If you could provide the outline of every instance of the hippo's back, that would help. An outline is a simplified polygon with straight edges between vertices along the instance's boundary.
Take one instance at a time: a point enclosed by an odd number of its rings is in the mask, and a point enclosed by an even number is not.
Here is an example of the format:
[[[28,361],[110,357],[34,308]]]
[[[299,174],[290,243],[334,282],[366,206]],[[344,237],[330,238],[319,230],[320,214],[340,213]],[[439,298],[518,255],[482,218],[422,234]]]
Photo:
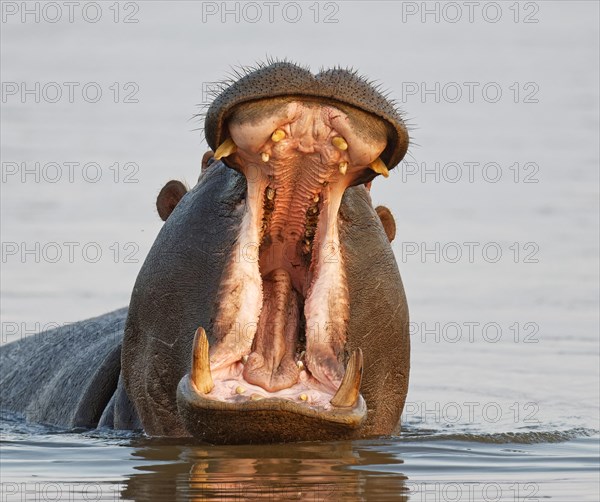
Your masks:
[[[28,421],[67,427],[95,427],[117,388],[121,364],[120,359],[122,341],[127,308],[123,308],[98,317],[63,326],[21,339],[0,347],[0,409],[24,414]]]

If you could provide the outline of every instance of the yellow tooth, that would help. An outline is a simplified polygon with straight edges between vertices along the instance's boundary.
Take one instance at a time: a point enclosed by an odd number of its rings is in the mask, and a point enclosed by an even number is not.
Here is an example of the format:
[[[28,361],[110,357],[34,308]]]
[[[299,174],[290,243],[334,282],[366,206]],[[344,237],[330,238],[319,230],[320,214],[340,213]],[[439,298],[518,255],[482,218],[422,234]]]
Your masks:
[[[302,401],[306,401],[308,400],[308,396],[304,393],[300,395],[299,398]]]
[[[348,361],[345,373],[339,388],[330,402],[334,407],[353,407],[357,402],[359,397],[360,387],[362,379],[363,363],[363,356],[362,351],[359,347],[351,355]]]
[[[317,194],[315,194],[313,198],[313,202],[317,203],[319,200],[319,195]]]
[[[208,394],[214,387],[210,369],[209,352],[209,346],[205,330],[200,326],[194,335],[192,362],[190,374],[190,379],[198,391],[204,394]]]
[[[301,361],[297,361],[297,366],[301,372],[304,368],[304,363]]]
[[[272,141],[277,143],[286,137],[286,132],[281,129],[277,129],[272,133],[271,137]]]
[[[333,146],[339,149],[344,151],[348,149],[348,145],[344,138],[340,136],[336,136],[332,138],[331,142]]]
[[[389,176],[389,172],[387,167],[383,161],[378,157],[377,159],[369,164],[369,167],[375,172],[382,175],[387,178]]]
[[[219,161],[221,158],[229,156],[237,150],[237,146],[231,138],[228,138],[218,147],[214,154],[214,158]]]
[[[245,389],[241,386],[237,386],[235,390],[236,393],[240,395],[245,393],[246,389]]]
[[[348,165],[348,163],[346,162],[341,162],[339,165],[339,170],[340,174],[345,175],[347,171]]]
[[[266,195],[268,200],[272,201],[274,198],[275,194],[275,190],[270,187],[268,187],[266,191]]]
[[[266,163],[267,162],[270,160],[270,155],[267,153],[262,151],[261,156],[262,161]]]
[[[242,356],[242,360],[243,364],[246,364],[249,358],[250,357],[246,354],[247,355]]]
[[[251,395],[251,400],[254,401],[258,401],[263,399],[263,395],[262,397],[261,395],[256,393]]]

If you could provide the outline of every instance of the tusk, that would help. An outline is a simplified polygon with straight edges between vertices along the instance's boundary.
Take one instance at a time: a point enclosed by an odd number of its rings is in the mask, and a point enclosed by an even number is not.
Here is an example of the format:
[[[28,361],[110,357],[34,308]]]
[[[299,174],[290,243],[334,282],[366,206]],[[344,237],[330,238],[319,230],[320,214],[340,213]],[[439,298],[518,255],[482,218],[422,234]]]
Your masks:
[[[215,152],[214,157],[216,160],[220,160],[221,158],[226,157],[237,151],[237,146],[231,138],[228,138],[219,146]]]
[[[190,379],[192,383],[199,392],[203,394],[208,394],[214,388],[214,384],[212,378],[210,370],[209,351],[209,346],[207,336],[205,330],[200,326],[196,332],[194,337],[193,348],[192,365],[190,375]]]
[[[389,171],[387,167],[383,161],[378,157],[378,158],[369,164],[369,167],[375,172],[379,174],[382,174],[386,179],[389,175]]]
[[[330,402],[333,406],[340,407],[351,407],[355,405],[358,399],[362,377],[363,363],[363,356],[362,351],[359,347],[350,356],[342,382],[337,392]]]
[[[344,138],[340,136],[334,136],[331,141],[332,145],[340,150],[344,151],[348,149],[348,145]]]
[[[281,129],[277,129],[272,133],[271,137],[272,141],[276,143],[280,141],[286,137],[286,132]]]

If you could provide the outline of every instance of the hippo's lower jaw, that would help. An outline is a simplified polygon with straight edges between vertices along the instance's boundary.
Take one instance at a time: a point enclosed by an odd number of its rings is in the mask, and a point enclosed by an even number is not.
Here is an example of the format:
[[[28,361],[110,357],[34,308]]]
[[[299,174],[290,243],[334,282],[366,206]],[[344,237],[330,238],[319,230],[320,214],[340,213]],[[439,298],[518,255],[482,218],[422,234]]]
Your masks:
[[[325,408],[279,397],[273,397],[255,400],[251,399],[230,402],[213,399],[198,391],[189,374],[181,379],[177,391],[177,403],[180,416],[188,432],[197,438],[207,440],[213,443],[246,443],[289,442],[307,440],[322,440],[345,439],[356,437],[360,427],[367,417],[367,406],[362,396],[358,395],[355,404],[350,407],[341,407],[329,406]]]
[[[209,428],[226,422],[229,431],[238,429],[241,441],[249,441],[257,434],[264,440],[264,415],[306,423],[306,440],[321,437],[348,437],[360,426],[366,415],[366,405],[359,393],[362,369],[362,353],[357,346],[353,352],[346,345],[347,322],[351,315],[345,265],[340,246],[338,212],[345,189],[359,183],[374,170],[387,175],[387,169],[379,157],[386,146],[386,126],[382,121],[356,108],[296,98],[280,98],[247,103],[234,109],[227,123],[226,141],[215,151],[215,160],[225,159],[228,166],[243,173],[247,181],[247,194],[237,240],[221,280],[213,323],[209,330],[210,347],[202,329],[196,334],[192,370],[179,384],[178,405],[188,432],[203,438]],[[239,416],[239,423],[233,427],[231,415]],[[299,440],[298,427],[294,427],[294,440]],[[291,439],[281,435],[273,440]]]

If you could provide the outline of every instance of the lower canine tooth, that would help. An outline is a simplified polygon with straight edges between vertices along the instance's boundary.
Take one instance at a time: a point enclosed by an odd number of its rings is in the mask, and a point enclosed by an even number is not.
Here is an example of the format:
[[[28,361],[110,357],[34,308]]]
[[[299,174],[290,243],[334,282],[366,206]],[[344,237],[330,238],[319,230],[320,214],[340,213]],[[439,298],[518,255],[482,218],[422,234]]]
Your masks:
[[[353,352],[348,361],[345,374],[338,390],[330,402],[333,406],[340,407],[351,407],[355,405],[358,399],[362,377],[363,361],[363,357],[362,350],[359,348]]]
[[[304,363],[301,361],[297,361],[297,367],[301,370],[305,369],[304,368]]]
[[[216,160],[220,160],[221,158],[229,156],[237,150],[237,146],[234,141],[230,137],[218,147],[213,156]]]
[[[268,153],[264,152],[262,154],[261,152],[261,157],[262,161],[266,163],[267,162],[270,160],[270,155]]]
[[[272,201],[274,199],[275,195],[275,190],[270,187],[268,187],[266,191],[266,193],[267,199]]]
[[[210,370],[209,352],[209,346],[205,330],[200,326],[196,332],[194,337],[193,346],[192,364],[190,374],[190,378],[193,384],[200,393],[207,394],[214,388],[214,384],[212,378]]]
[[[246,364],[249,358],[249,357],[247,354],[242,357],[242,361],[245,365]]]
[[[303,393],[304,394],[300,394],[299,399],[302,401],[306,401],[308,400],[308,396],[307,395]]]
[[[339,170],[340,174],[345,175],[347,171],[348,165],[348,163],[346,162],[341,162],[339,165]]]
[[[389,176],[389,172],[387,167],[383,161],[378,157],[377,159],[369,164],[369,167],[375,172],[382,175],[387,178]]]

